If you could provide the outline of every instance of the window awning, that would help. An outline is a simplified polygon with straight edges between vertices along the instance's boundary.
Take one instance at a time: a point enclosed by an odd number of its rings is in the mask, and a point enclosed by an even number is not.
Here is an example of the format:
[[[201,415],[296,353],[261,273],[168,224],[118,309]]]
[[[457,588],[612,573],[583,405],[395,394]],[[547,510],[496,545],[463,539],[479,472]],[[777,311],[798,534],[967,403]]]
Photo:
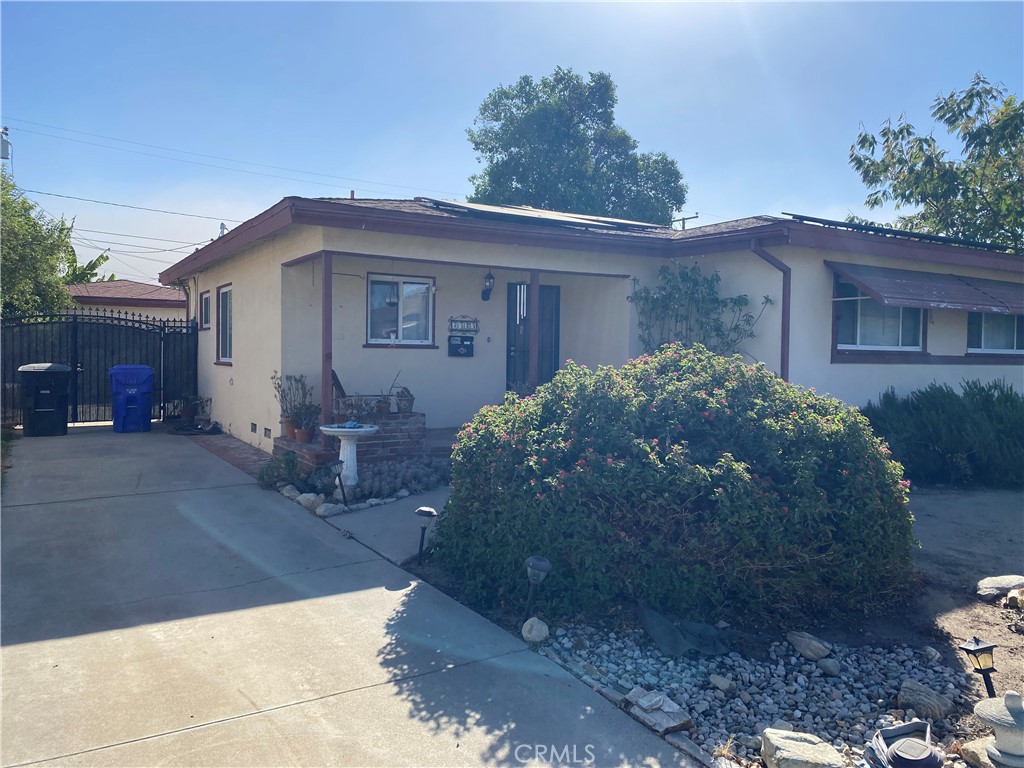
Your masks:
[[[1024,311],[1024,284],[992,280],[959,275],[924,272],[826,261],[827,266],[881,304],[889,306],[949,309],[973,312],[1023,315]]]

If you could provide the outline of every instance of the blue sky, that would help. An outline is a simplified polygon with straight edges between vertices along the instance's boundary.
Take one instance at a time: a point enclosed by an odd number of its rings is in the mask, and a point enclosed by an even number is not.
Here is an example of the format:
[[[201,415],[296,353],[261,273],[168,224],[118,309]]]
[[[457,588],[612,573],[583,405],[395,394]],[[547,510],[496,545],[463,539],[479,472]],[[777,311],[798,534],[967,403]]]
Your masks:
[[[154,281],[158,271],[217,234],[220,220],[246,220],[288,195],[383,197],[429,196],[461,199],[472,190],[467,178],[480,168],[465,134],[486,94],[526,73],[539,78],[558,66],[609,73],[618,87],[617,121],[648,151],[664,151],[678,162],[690,189],[685,215],[701,214],[691,226],[747,216],[788,211],[833,218],[862,214],[865,191],[846,159],[860,122],[873,129],[903,111],[920,129],[931,129],[930,106],[937,94],[964,88],[978,70],[1020,96],[1024,90],[1024,3],[346,3],[1,3],[2,31],[2,123],[10,128],[16,183],[25,189],[210,216],[212,220],[155,213],[30,193],[46,212],[76,219],[76,246],[81,261],[110,246],[114,257],[106,266],[122,277]]]

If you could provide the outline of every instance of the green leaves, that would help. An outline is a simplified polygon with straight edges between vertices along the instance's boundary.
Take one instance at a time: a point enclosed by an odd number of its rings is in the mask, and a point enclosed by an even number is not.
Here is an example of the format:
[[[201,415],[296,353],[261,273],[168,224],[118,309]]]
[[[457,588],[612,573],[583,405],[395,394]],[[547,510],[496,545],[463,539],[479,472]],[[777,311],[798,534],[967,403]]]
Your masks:
[[[460,432],[453,456],[452,495],[438,528],[436,557],[464,584],[469,600],[490,608],[499,599],[522,606],[526,589],[521,562],[532,553],[547,556],[555,566],[538,597],[538,607],[549,616],[600,613],[620,601],[641,598],[666,611],[709,618],[734,611],[764,623],[857,614],[892,597],[910,573],[910,520],[900,469],[857,410],[786,383],[761,367],[675,344],[616,368],[588,369],[570,362],[531,398],[508,397],[502,406],[485,408]]]
[[[590,73],[588,82],[569,69],[558,68],[538,81],[524,75],[513,85],[496,88],[485,99],[467,135],[485,168],[470,179],[475,189],[470,202],[532,206],[552,210],[609,216],[669,225],[674,212],[684,205],[687,189],[676,163],[663,153],[637,153],[637,142],[614,122],[615,85],[606,73]]]
[[[727,355],[735,354],[743,341],[754,337],[754,327],[767,307],[774,303],[768,295],[764,295],[758,314],[747,311],[750,301],[747,295],[723,298],[718,296],[719,274],[704,275],[696,263],[691,268],[674,261],[673,267],[661,266],[658,274],[659,284],[654,288],[641,287],[634,277],[634,290],[627,300],[634,304],[638,317],[639,339],[646,353],[650,354],[666,343],[681,342],[686,348],[699,344],[718,354]]]
[[[951,158],[931,134],[920,136],[902,114],[895,125],[886,119],[877,137],[862,126],[849,153],[849,162],[870,190],[864,204],[873,209],[892,201],[897,209],[920,207],[919,211],[899,217],[893,225],[905,229],[968,239],[1004,246],[1019,254],[1024,246],[1024,107],[1016,96],[976,74],[967,90],[936,97],[931,115],[963,144],[959,159]]]
[[[75,254],[70,241],[71,226],[62,219],[54,220],[44,214],[17,189],[5,169],[0,169],[0,258],[2,312],[5,316],[24,314],[39,314],[57,311],[69,305],[70,299],[62,279],[67,264],[75,262]]]

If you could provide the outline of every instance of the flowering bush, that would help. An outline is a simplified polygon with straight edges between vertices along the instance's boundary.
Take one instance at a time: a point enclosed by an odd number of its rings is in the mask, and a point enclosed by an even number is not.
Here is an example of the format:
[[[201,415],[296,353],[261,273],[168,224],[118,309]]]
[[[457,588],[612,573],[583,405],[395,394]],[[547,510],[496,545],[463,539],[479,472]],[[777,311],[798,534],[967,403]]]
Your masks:
[[[533,553],[548,557],[554,566],[537,597],[549,616],[599,612],[621,601],[641,598],[663,610],[710,619],[741,614],[758,623],[854,615],[895,599],[910,577],[911,521],[901,469],[857,410],[782,381],[767,370],[696,348],[668,345],[655,354],[596,372],[570,362],[553,379],[527,399],[510,394],[502,405],[483,408],[459,434],[453,454],[452,497],[438,525],[436,556],[463,583],[466,595],[480,606],[523,602],[527,585],[522,561]]]

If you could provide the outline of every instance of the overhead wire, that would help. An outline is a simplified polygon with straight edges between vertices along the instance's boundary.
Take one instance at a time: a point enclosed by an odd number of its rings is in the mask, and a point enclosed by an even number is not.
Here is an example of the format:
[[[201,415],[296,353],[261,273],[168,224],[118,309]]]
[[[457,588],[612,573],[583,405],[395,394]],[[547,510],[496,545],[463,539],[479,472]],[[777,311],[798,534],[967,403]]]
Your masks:
[[[203,215],[158,209],[86,198],[63,194],[26,189],[21,187],[16,188],[23,193],[35,194],[82,201],[100,204],[172,215],[176,215],[224,222],[239,223],[243,221],[228,218]]]
[[[126,233],[115,232],[96,230],[75,227],[75,231],[80,232],[86,232],[98,234],[104,234],[122,237],[128,237],[162,242],[177,243],[183,245],[194,245],[198,244],[185,241],[147,236],[138,235]]]
[[[449,195],[460,199],[465,196],[451,192],[356,178],[279,166],[172,148],[72,129],[4,116],[5,121],[23,123],[96,138],[182,154],[263,168],[344,181],[348,183],[355,183],[418,192]],[[339,185],[262,173],[192,161],[182,158],[170,157],[76,139],[69,137],[50,134],[22,128],[22,132],[35,135],[148,156],[226,170],[338,188]],[[379,194],[377,190],[364,190]]]

